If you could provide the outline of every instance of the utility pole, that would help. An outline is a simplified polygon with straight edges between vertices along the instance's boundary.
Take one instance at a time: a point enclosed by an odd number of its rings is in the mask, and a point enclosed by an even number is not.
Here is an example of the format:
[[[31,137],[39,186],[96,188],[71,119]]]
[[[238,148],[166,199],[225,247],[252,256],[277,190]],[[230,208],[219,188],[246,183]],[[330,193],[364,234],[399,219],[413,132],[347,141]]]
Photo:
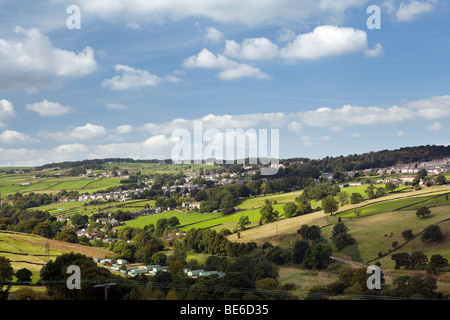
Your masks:
[[[105,301],[108,300],[108,287],[113,285],[117,285],[117,283],[109,283],[105,282],[104,284],[96,285],[93,287],[104,287],[105,289]]]
[[[49,258],[50,252],[50,248],[49,243],[50,242],[46,241],[45,248],[45,254],[47,257],[48,260]]]

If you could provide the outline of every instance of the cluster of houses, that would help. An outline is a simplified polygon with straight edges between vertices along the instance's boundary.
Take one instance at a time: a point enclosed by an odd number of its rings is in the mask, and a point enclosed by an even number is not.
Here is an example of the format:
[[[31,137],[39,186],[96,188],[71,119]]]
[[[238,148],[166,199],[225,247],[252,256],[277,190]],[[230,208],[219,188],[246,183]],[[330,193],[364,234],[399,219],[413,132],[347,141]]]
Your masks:
[[[127,201],[131,199],[131,195],[134,194],[140,195],[139,194],[150,188],[145,187],[143,188],[137,188],[134,190],[124,190],[106,193],[84,194],[80,195],[78,199],[78,201],[84,201],[105,200],[114,200]]]
[[[381,168],[371,169],[368,171],[376,171],[379,175],[386,174],[397,173],[406,174],[417,174],[420,170],[425,169],[429,175],[436,175],[447,172],[450,172],[450,158],[445,158],[441,159],[438,159],[426,162],[419,162],[393,166],[386,168]]]
[[[139,195],[150,187],[144,187],[142,188],[137,188],[134,190],[127,190],[105,193],[83,194],[79,196],[78,201],[111,200],[127,201],[130,200],[133,193]],[[181,185],[167,186],[160,187],[164,193],[172,194],[182,191],[184,196],[188,196],[189,192],[194,189],[201,190],[207,187],[204,185],[197,185],[192,182],[198,177],[193,171],[187,175],[185,183]],[[244,183],[251,181],[250,179],[241,179],[237,173],[231,173],[229,178],[223,178],[219,173],[210,173],[200,176],[206,181],[212,181],[216,186],[221,185],[230,185],[237,182]],[[186,206],[192,208],[200,206],[196,203],[187,203]],[[150,186],[154,181],[154,179],[149,179],[146,183]]]
[[[401,166],[395,166],[390,168],[391,171],[411,174],[417,174],[421,169],[425,169],[429,175],[436,175],[450,171],[450,158],[443,158],[445,159],[434,160],[427,162],[418,163],[414,164],[409,164]]]
[[[428,175],[438,175],[443,173],[450,172],[450,158],[443,158],[445,159],[434,160],[427,162],[414,163],[394,166],[386,168],[377,168],[361,170],[367,175],[374,172],[375,172],[379,175],[394,174],[408,174],[412,176],[402,176],[396,179],[390,178],[385,178],[387,179],[377,181],[376,183],[385,183],[390,181],[400,184],[407,182],[411,182],[414,180],[415,176],[420,170],[425,169]],[[333,180],[333,173],[322,173],[320,177],[327,180]],[[356,182],[352,182],[339,186],[341,187],[345,187],[361,185],[363,183]],[[358,171],[349,171],[345,173],[350,177],[353,177]]]
[[[121,259],[106,259],[94,258],[94,261],[104,266],[108,266],[111,271],[121,272],[126,276],[134,277],[138,275],[149,275],[153,276],[160,272],[167,272],[168,268],[167,266],[153,265],[133,265],[129,264],[127,260]],[[190,277],[195,278],[206,276],[216,276],[221,277],[225,276],[225,272],[213,271],[206,271],[202,269],[196,270],[192,270],[188,268],[184,268],[184,274]]]

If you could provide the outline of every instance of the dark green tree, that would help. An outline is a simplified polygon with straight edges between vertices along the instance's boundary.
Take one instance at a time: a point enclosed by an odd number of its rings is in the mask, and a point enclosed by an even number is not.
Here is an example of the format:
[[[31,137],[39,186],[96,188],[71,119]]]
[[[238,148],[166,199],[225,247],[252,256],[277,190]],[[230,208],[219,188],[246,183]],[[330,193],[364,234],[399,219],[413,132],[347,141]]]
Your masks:
[[[298,264],[302,263],[305,257],[307,256],[309,248],[310,248],[308,241],[304,240],[300,240],[295,242],[293,250],[293,262]]]
[[[273,208],[272,203],[266,201],[265,205],[262,206],[260,210],[261,218],[263,221],[272,222],[278,218],[279,212]]]
[[[10,282],[12,281],[14,274],[14,269],[12,268],[10,260],[4,257],[0,257],[0,300],[7,300],[12,285]]]
[[[165,218],[161,218],[157,220],[156,225],[156,232],[158,236],[161,236],[166,228],[167,228],[168,224],[168,220]]]
[[[423,180],[428,174],[427,170],[425,169],[421,169],[417,172],[416,177],[416,179],[420,180],[421,179]]]
[[[409,267],[410,259],[409,261],[410,256],[408,253],[404,252],[400,253],[396,253],[392,254],[391,259],[395,261],[395,269],[398,269],[402,267],[408,268]]]
[[[336,247],[338,250],[342,250],[345,247],[349,245],[352,245],[356,243],[356,241],[350,234],[346,233],[338,233],[333,239],[333,243]]]
[[[442,233],[441,228],[437,225],[431,225],[427,227],[422,234],[422,241],[425,242],[437,242],[441,241],[444,237]]]
[[[332,239],[334,239],[338,234],[343,233],[347,233],[348,231],[348,229],[346,225],[342,222],[338,222],[333,228],[332,233]]]
[[[413,252],[412,252],[409,258],[409,267],[415,269],[423,269],[426,267],[428,260],[428,258],[424,252],[420,251],[415,251]]]
[[[175,227],[179,225],[180,223],[179,219],[175,216],[172,217],[167,220],[167,223],[170,228],[171,227]]]
[[[389,181],[385,185],[385,190],[388,192],[392,192],[394,191],[399,187],[397,183]]]
[[[163,266],[167,265],[167,255],[162,252],[157,252],[153,254],[151,258],[152,263],[158,265]]]
[[[330,257],[332,253],[332,248],[329,244],[324,241],[319,241],[312,246],[310,252],[306,258],[306,266],[311,269],[317,270],[324,269],[332,262]]]
[[[66,229],[60,232],[55,236],[55,240],[64,241],[71,243],[79,243],[79,241],[78,237],[76,233],[73,229]]]
[[[411,229],[407,229],[407,230],[402,231],[402,236],[403,236],[405,240],[409,240],[412,239],[413,235],[412,231]]]
[[[123,277],[114,275],[107,269],[99,266],[90,258],[78,253],[67,253],[59,256],[54,260],[48,262],[40,271],[40,282],[46,286],[48,295],[53,299],[58,300],[101,300],[105,299],[104,288],[97,288],[93,285],[100,284],[104,284],[105,282],[116,283],[117,285],[108,287],[108,299],[115,300],[122,299],[129,291],[132,286],[125,285]],[[70,275],[66,272],[71,265],[79,266],[81,274],[81,289],[69,289],[67,285],[67,281]]]
[[[441,174],[436,177],[435,178],[435,183],[438,185],[444,185],[446,182],[446,177],[443,175]]]
[[[297,204],[296,206],[295,202],[289,202],[285,204],[283,208],[284,210],[284,212],[287,218],[293,217],[296,213],[297,209]]]
[[[364,200],[363,196],[359,193],[352,193],[350,200],[351,204],[357,204],[363,202]]]
[[[321,230],[319,226],[315,225],[310,226],[306,225],[302,225],[300,229],[297,230],[297,233],[301,235],[304,240],[313,240],[311,241],[317,240],[321,238]]]
[[[435,274],[439,273],[442,269],[444,269],[448,267],[448,260],[441,255],[439,254],[434,254],[436,255],[432,255],[429,262],[429,269],[430,273],[435,273]]]
[[[81,228],[86,226],[89,221],[88,216],[86,215],[82,215],[78,213],[73,214],[70,219],[73,225],[77,228]]]
[[[23,268],[18,270],[17,270],[15,274],[16,277],[18,282],[21,283],[29,283],[32,281],[31,276],[32,276],[32,272],[29,270],[25,268]]]
[[[245,230],[247,227],[247,225],[251,224],[251,223],[248,216],[241,216],[238,223],[238,226],[240,230]]]
[[[430,209],[427,207],[419,207],[421,208],[417,209],[416,214],[418,217],[423,217],[427,215],[430,215],[431,213]]]
[[[335,200],[333,196],[329,195],[324,198],[323,198],[321,203],[322,205],[322,209],[323,209],[325,213],[330,213],[331,215],[338,210],[339,206],[338,202]]]

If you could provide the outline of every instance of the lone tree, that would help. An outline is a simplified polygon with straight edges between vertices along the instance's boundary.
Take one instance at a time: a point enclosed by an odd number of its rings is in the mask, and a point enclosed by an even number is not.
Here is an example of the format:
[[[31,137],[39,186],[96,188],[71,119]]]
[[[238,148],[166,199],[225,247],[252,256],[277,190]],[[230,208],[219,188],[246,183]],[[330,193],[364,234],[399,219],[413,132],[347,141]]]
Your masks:
[[[409,240],[413,238],[413,234],[411,229],[407,229],[407,230],[402,231],[402,233],[401,233],[405,240]]]
[[[325,213],[330,213],[331,215],[338,210],[339,206],[338,202],[335,200],[333,196],[329,195],[330,196],[326,196],[322,201],[322,209],[323,209]]]
[[[261,218],[263,221],[272,222],[278,218],[279,214],[279,212],[273,208],[272,204],[270,201],[266,199],[266,203],[265,204],[260,210]]]
[[[167,220],[167,222],[168,226],[173,227],[175,227],[179,225],[180,223],[179,219],[175,216],[172,217]]]
[[[423,217],[427,215],[430,215],[431,213],[430,209],[427,207],[419,207],[421,208],[417,209],[416,214],[418,217]]]
[[[31,280],[32,273],[31,271],[25,268],[21,268],[23,269],[19,269],[15,274],[16,277],[18,282],[23,283],[31,283],[32,279]]]
[[[244,230],[247,228],[247,225],[251,224],[251,221],[250,221],[248,216],[241,216],[239,220],[238,225],[239,229]]]
[[[425,242],[429,241],[430,242],[437,242],[442,240],[443,239],[443,235],[439,226],[437,225],[429,225],[424,231],[422,235],[422,241]]]

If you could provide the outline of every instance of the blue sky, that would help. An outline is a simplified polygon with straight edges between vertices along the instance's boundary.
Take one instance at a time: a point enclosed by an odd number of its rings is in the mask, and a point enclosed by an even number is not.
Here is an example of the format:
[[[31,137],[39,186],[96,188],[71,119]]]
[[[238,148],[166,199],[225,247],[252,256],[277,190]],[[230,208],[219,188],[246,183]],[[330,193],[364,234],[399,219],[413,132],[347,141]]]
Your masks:
[[[0,0],[0,166],[31,166],[60,161],[112,157],[129,157],[139,159],[168,158],[180,140],[172,135],[176,129],[192,130],[193,123],[201,121],[205,130],[211,128],[223,133],[228,129],[279,129],[279,158],[305,157],[318,158],[429,144],[447,145],[450,141],[450,28],[448,3],[441,0],[368,1],[360,0],[303,0],[193,1],[86,0],[12,1]],[[80,8],[80,29],[69,29],[66,23],[71,14],[66,11],[71,4]],[[366,23],[371,14],[366,11],[371,4],[380,8],[380,29],[369,29]]]

